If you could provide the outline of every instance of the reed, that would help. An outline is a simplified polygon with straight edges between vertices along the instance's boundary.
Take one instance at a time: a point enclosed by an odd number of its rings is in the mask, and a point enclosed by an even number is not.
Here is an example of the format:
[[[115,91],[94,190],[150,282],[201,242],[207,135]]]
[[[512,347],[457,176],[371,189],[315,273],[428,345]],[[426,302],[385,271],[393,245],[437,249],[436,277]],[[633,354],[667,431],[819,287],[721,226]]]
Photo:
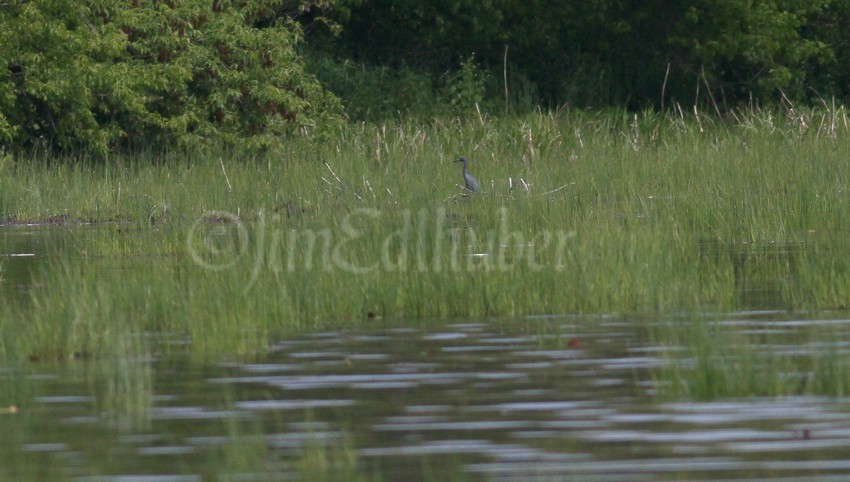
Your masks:
[[[850,263],[846,233],[849,166],[843,156],[848,144],[846,115],[842,109],[806,113],[736,112],[730,120],[671,113],[539,113],[516,119],[446,119],[394,125],[348,125],[325,139],[293,141],[287,148],[255,159],[221,151],[118,157],[98,163],[49,158],[0,162],[0,203],[7,219],[120,221],[91,227],[65,224],[70,242],[33,274],[31,296],[24,310],[7,303],[1,310],[2,351],[7,357],[51,359],[148,353],[142,334],[161,333],[191,342],[192,354],[200,359],[259,356],[273,337],[292,332],[381,323],[385,320],[515,316],[546,313],[659,313],[726,309],[761,304],[790,309],[832,309],[850,306]],[[485,192],[472,196],[463,191],[459,167],[451,161],[465,153]],[[752,298],[753,287],[763,290],[761,299]]]

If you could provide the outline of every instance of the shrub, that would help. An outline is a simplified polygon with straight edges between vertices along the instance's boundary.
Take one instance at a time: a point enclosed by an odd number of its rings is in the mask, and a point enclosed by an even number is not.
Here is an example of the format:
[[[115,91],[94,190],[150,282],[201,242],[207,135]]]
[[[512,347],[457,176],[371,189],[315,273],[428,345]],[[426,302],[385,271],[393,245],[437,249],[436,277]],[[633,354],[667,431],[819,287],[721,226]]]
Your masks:
[[[293,133],[303,133],[340,118],[340,105],[304,68],[295,46],[302,40],[300,28],[277,1],[242,2],[186,0],[155,1],[87,0],[78,3],[67,0],[37,0],[29,2],[13,2],[0,10],[0,118],[0,140],[20,148],[42,143],[62,150],[81,149],[102,153],[119,146],[182,146],[221,142],[257,147],[272,146]]]

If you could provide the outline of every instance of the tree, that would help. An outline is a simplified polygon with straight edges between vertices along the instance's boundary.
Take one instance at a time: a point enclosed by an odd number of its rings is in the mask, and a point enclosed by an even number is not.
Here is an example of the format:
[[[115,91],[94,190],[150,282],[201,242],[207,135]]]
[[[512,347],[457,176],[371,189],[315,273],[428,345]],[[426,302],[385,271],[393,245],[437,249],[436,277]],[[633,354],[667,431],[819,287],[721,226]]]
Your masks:
[[[793,98],[806,98],[811,86],[834,93],[849,94],[847,68],[835,56],[845,55],[847,43],[840,27],[850,18],[848,0],[690,0],[662,2],[552,0],[437,0],[429,2],[414,0],[338,0],[346,5],[345,15],[337,17],[343,31],[329,51],[368,64],[414,67],[439,75],[455,68],[472,56],[501,80],[505,48],[509,47],[508,68],[533,82],[543,104],[622,105],[637,107],[660,104],[663,86],[666,97],[691,102],[697,85],[707,84],[733,102],[755,98],[776,100],[780,90]],[[664,83],[668,65],[671,73]],[[329,43],[321,37],[319,44]]]
[[[677,65],[694,76],[705,75],[709,84],[722,87],[733,96],[766,99],[774,98],[780,90],[793,97],[804,98],[808,96],[807,86],[818,81],[818,76],[836,60],[833,47],[822,41],[807,34],[815,26],[815,22],[832,0],[779,0],[756,2],[736,0],[694,0],[682,8],[682,20],[666,41],[673,51],[679,52]]]
[[[270,146],[287,136],[340,118],[339,102],[306,73],[295,48],[302,39],[299,25],[290,18],[283,2],[270,0],[246,2],[182,0],[86,0],[78,3],[67,0],[14,1],[0,10],[0,64],[6,71],[0,77],[0,140],[20,148],[43,142],[60,149],[84,149],[102,153],[118,146],[161,145],[193,145],[209,142],[226,142],[252,146]]]

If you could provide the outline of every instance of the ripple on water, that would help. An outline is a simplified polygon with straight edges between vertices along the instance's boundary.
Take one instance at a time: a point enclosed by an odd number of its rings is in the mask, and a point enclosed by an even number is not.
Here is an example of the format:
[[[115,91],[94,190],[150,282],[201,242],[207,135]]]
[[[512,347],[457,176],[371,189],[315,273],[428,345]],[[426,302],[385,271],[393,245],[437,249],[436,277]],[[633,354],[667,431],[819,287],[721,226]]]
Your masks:
[[[195,373],[178,369],[154,370],[154,392],[139,428],[115,422],[114,414],[99,410],[103,394],[92,394],[88,381],[64,379],[47,371],[28,376],[29,383],[51,387],[34,398],[39,422],[52,429],[42,436],[19,443],[26,456],[55,461],[57,454],[74,454],[74,474],[97,475],[74,480],[194,480],[171,475],[180,471],[202,473],[205,462],[216,461],[232,447],[260,447],[261,473],[240,472],[239,480],[270,480],[290,476],[294,458],[316,453],[335,457],[334,447],[364,467],[381,466],[384,480],[421,480],[423,463],[453,461],[459,471],[490,480],[623,480],[722,479],[756,480],[760,476],[790,480],[850,480],[850,403],[845,399],[806,397],[700,402],[657,403],[652,396],[658,384],[651,376],[678,347],[662,347],[647,339],[645,326],[602,317],[585,326],[574,317],[536,317],[530,322],[565,323],[557,333],[570,333],[569,337],[545,338],[501,331],[485,323],[454,324],[429,331],[411,326],[374,332],[337,331],[276,342],[267,358],[253,363],[229,363]],[[721,318],[730,326],[766,337],[763,348],[799,357],[818,352],[819,344],[794,344],[793,334],[817,324],[850,328],[850,321],[769,320],[772,314],[760,312],[753,320],[742,314]],[[80,447],[93,440],[110,461],[110,475],[80,468],[100,454]],[[844,350],[850,343],[840,340],[828,348]],[[574,337],[581,340],[580,348],[566,344]],[[147,361],[155,366],[168,362]]]

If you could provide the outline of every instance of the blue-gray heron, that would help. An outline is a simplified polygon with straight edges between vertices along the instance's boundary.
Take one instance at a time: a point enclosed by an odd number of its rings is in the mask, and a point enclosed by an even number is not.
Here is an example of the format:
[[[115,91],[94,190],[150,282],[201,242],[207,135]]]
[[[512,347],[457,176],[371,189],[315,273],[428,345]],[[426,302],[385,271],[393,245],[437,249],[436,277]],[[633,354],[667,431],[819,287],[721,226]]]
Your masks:
[[[454,162],[463,162],[463,175],[465,183],[466,188],[473,192],[480,192],[480,187],[479,183],[476,178],[471,175],[468,171],[468,161],[466,157],[462,156]]]

